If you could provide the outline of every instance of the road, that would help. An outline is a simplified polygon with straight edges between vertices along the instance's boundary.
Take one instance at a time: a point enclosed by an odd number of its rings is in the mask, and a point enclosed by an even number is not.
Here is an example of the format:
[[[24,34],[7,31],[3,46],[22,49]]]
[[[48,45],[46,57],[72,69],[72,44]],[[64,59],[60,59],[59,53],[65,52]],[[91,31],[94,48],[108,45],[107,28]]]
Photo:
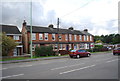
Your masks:
[[[94,54],[93,54],[89,57],[83,57],[79,59],[72,59],[68,57],[69,58],[64,58],[48,60],[36,61],[28,62],[16,63],[8,64],[4,64],[2,65],[2,69],[0,69],[1,72],[2,70],[2,76],[0,78],[5,79],[118,79],[118,56],[113,56],[112,53],[104,53],[96,54],[98,53]]]

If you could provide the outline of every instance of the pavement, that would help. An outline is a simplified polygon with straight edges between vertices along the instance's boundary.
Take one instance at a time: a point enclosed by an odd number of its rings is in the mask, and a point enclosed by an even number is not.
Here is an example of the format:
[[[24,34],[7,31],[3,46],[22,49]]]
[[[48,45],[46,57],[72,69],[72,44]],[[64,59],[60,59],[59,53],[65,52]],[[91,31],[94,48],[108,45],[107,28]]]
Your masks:
[[[55,59],[66,58],[70,56],[57,56],[55,57],[48,57],[40,58],[28,59],[20,60],[16,60],[4,61],[0,61],[0,63],[4,64],[8,63],[12,63],[23,62],[35,61],[42,60],[46,60]]]

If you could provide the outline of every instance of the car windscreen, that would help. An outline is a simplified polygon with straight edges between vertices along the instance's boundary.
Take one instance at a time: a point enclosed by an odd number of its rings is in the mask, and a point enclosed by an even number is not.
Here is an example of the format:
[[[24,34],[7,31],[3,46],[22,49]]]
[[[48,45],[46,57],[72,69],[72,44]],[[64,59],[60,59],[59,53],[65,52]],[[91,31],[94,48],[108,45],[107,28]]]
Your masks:
[[[71,50],[71,52],[76,52],[76,50]]]
[[[78,52],[87,52],[84,50],[78,50]]]

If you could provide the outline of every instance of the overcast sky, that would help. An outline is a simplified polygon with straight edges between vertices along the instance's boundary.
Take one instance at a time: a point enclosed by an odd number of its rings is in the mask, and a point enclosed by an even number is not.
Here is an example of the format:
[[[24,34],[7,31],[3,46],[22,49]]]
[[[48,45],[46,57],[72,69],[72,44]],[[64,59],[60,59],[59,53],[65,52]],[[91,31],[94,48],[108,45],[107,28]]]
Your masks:
[[[109,34],[118,33],[118,1],[120,0],[36,0],[32,0],[32,24],[36,26],[47,26],[50,24],[52,24],[56,26],[58,16],[60,19],[60,28],[68,28],[72,26],[76,30],[81,30],[88,29],[89,32],[94,35],[105,35]],[[0,3],[0,7],[2,7],[2,12],[0,12],[0,14],[2,17],[2,19],[0,19],[0,23],[3,24],[9,24],[18,26],[21,31],[23,20],[26,20],[27,24],[30,24],[30,1],[26,0],[27,1],[19,0],[3,0],[2,3],[1,5]]]

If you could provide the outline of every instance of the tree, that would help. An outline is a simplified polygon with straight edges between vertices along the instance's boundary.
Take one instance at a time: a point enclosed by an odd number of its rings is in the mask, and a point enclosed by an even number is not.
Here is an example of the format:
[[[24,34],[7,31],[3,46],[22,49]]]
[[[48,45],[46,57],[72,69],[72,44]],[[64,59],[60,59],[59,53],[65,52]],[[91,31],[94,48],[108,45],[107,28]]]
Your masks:
[[[15,47],[19,44],[15,43],[15,42],[12,38],[5,35],[5,33],[2,33],[2,56],[8,56],[9,53],[14,49],[15,49]]]

